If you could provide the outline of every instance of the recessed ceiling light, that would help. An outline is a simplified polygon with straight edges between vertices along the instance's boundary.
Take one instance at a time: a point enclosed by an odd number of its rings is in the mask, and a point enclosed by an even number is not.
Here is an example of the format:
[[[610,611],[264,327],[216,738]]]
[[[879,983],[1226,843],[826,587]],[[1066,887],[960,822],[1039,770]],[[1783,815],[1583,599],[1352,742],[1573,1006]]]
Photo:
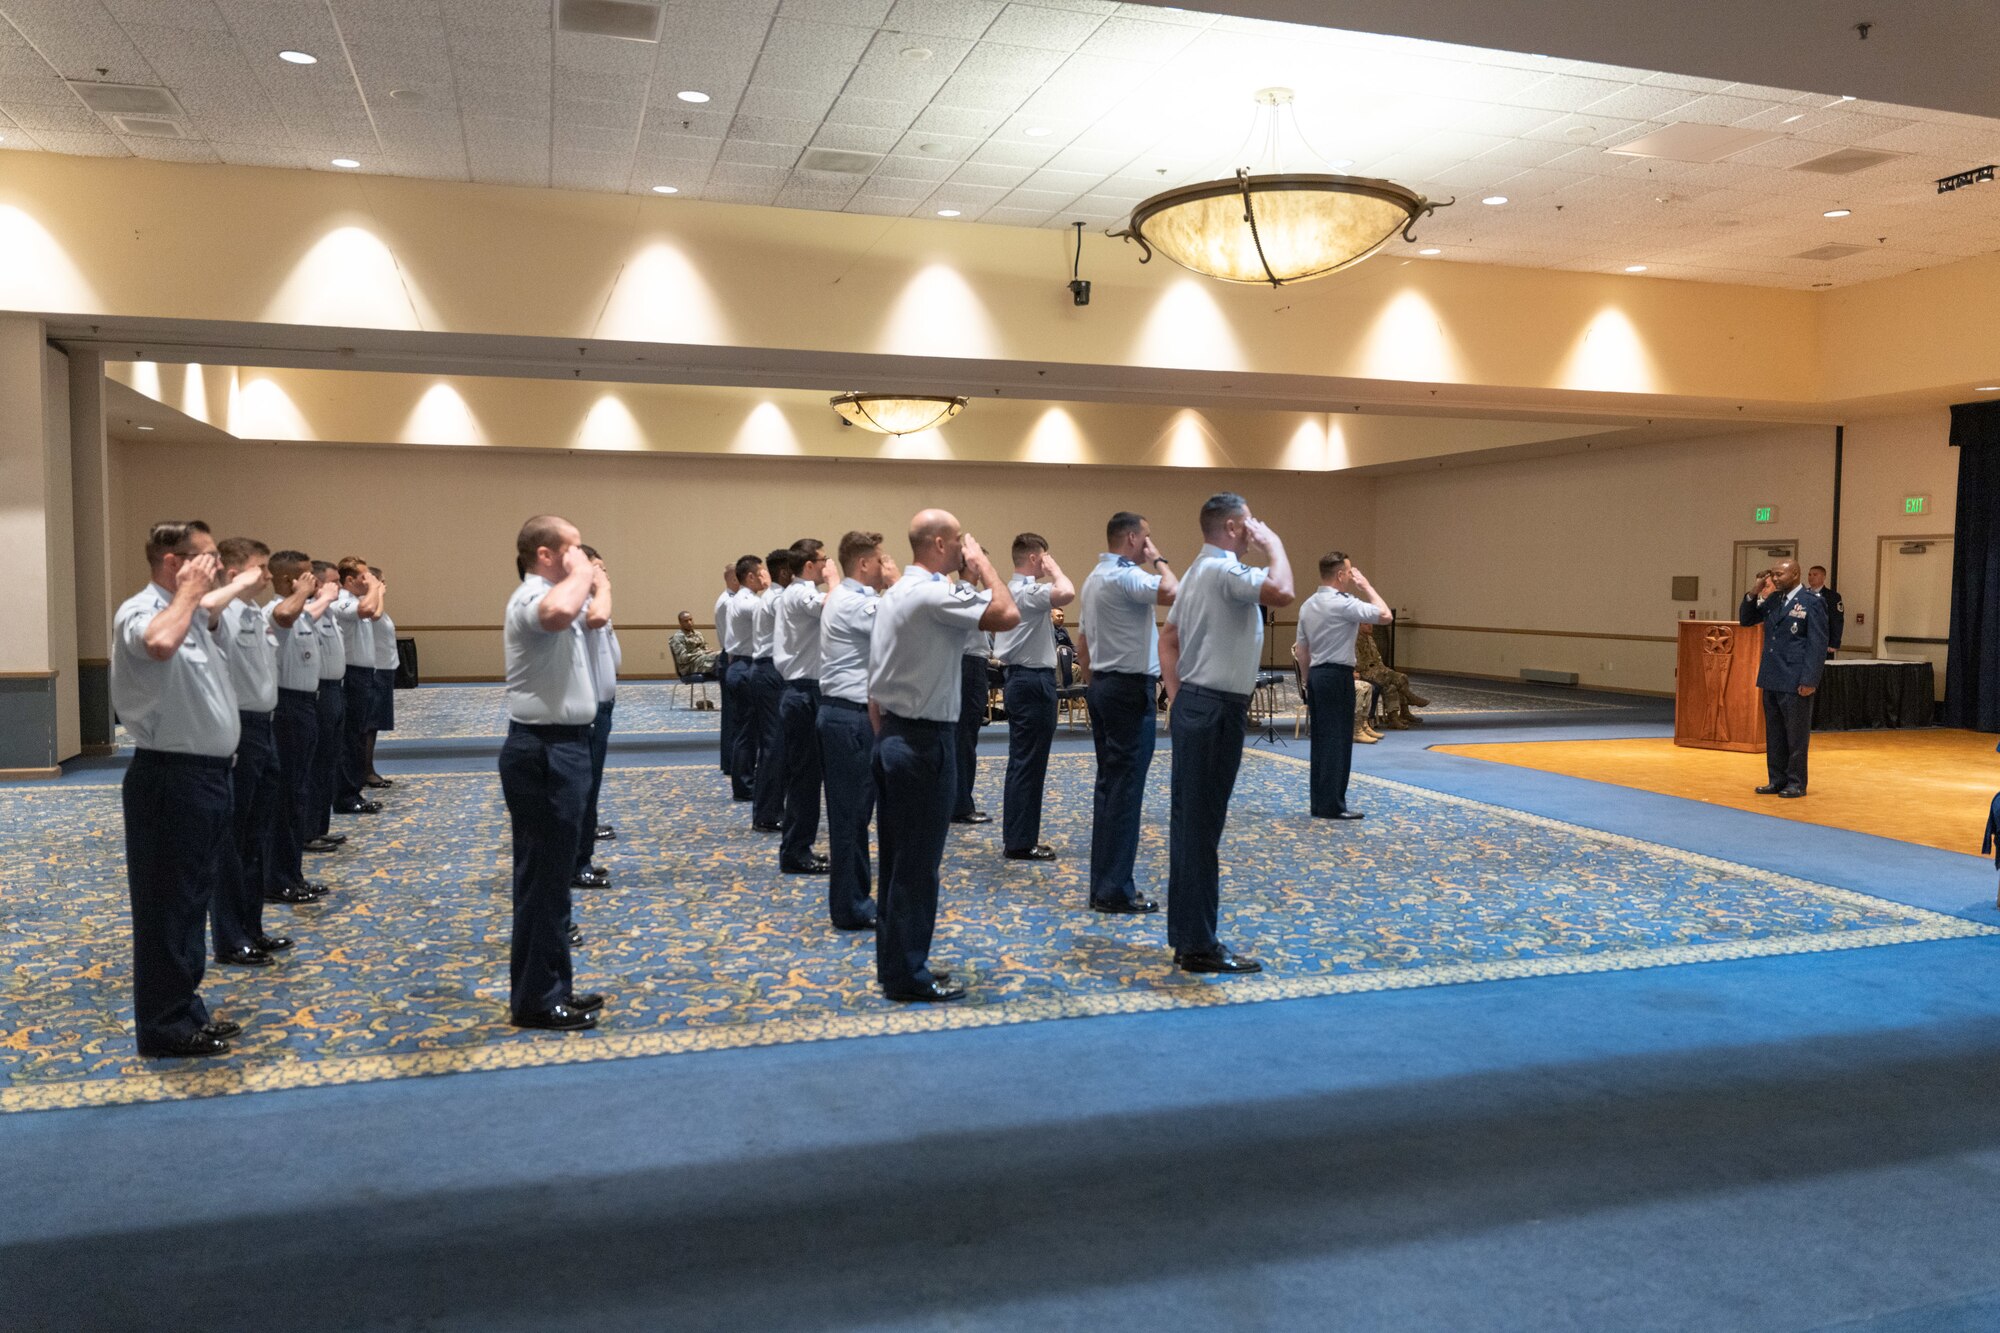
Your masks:
[[[1564,138],[1580,142],[1589,140],[1597,136],[1599,131],[1592,125],[1575,125],[1564,131]]]
[[[1428,247],[1419,250],[1418,253],[1423,256],[1434,256],[1441,253],[1441,249],[1437,247]]]
[[[317,57],[305,52],[296,50],[283,50],[278,53],[279,58],[285,62],[300,65],[312,65],[317,63]]]
[[[651,188],[653,193],[664,195],[670,195],[678,193],[678,188],[670,185],[656,185]]]
[[[1624,267],[1624,273],[1633,274],[1642,273],[1647,271],[1648,266],[1643,264],[1629,265]]]
[[[152,425],[140,424],[134,428],[140,431],[152,431],[156,428]]]
[[[710,94],[692,90],[683,90],[676,94],[677,98],[685,102],[697,104],[706,103],[711,100]]]
[[[332,159],[330,164],[335,167],[345,169],[354,169],[360,166],[359,161],[351,158],[341,157]]]
[[[1053,133],[1049,127],[1041,126],[1028,127],[1024,132],[1028,137],[1043,137]]]
[[[902,59],[913,62],[921,62],[930,60],[935,52],[930,48],[919,46],[911,46],[900,49],[899,55]]]
[[[1490,195],[1481,200],[1482,204],[1490,206],[1499,206],[1507,204],[1509,201],[1508,197],[1503,195]]]
[[[1837,219],[1851,216],[1852,210],[1844,208],[1836,208],[1824,212],[1822,216],[1829,219]]]
[[[1857,99],[1851,95],[1843,95],[1838,99],[1840,103],[1850,102]]]
[[[937,210],[937,216],[945,218],[954,218],[962,215],[960,210],[950,208]]]

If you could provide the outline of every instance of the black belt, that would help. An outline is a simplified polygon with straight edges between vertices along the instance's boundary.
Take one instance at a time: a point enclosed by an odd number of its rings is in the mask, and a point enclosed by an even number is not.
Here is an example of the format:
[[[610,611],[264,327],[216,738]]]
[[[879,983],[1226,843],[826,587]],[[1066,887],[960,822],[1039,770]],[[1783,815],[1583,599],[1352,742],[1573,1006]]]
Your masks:
[[[579,740],[588,741],[592,736],[595,724],[533,724],[510,719],[509,724],[510,732],[523,732],[544,740]]]
[[[1093,670],[1091,679],[1114,679],[1127,678],[1136,680],[1157,681],[1159,676],[1151,673],[1140,673],[1121,671],[1099,670]]]
[[[308,690],[287,688],[281,686],[279,690],[280,696],[291,695],[303,699],[316,699],[317,689]]]
[[[753,657],[749,660],[754,664],[772,664],[774,659],[769,655],[764,656]]]
[[[239,709],[239,720],[251,720],[269,723],[273,716],[273,710],[263,710]]]
[[[318,685],[318,690],[324,690],[330,687],[339,688],[343,686],[343,678],[338,677],[334,678],[321,678]]]
[[[213,756],[143,749],[135,750],[134,763],[175,767],[188,767],[230,770],[235,762],[233,755]]]
[[[867,704],[829,696],[822,693],[820,700],[821,706],[828,706],[851,711],[866,713],[868,709]]]
[[[1051,675],[1055,674],[1056,668],[1052,666],[1010,665],[1003,665],[1002,669],[1004,674],[1010,674],[1022,672],[1033,672]]]
[[[1215,690],[1191,684],[1182,684],[1179,692],[1199,697],[1205,697],[1219,699],[1238,706],[1247,706],[1250,700],[1249,694],[1239,694]]]
[[[884,711],[882,715],[885,726],[892,723],[902,726],[923,730],[946,731],[955,730],[958,724],[954,721],[942,721],[908,718]]]
[[[789,689],[794,689],[818,691],[819,687],[819,682],[817,678],[799,678],[785,680],[785,686]]]

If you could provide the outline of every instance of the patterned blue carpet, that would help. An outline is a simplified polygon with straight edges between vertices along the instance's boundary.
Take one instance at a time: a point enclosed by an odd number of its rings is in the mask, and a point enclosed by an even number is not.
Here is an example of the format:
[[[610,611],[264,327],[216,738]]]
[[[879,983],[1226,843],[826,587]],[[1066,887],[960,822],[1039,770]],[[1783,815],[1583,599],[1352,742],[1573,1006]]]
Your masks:
[[[1263,976],[1219,981],[1172,970],[1160,918],[1108,918],[1083,910],[1092,765],[1086,755],[1058,755],[1051,768],[1047,837],[1064,859],[1036,866],[998,857],[998,825],[953,830],[935,958],[971,986],[970,1000],[944,1009],[891,1006],[872,987],[872,941],[823,926],[823,880],[776,874],[774,838],[754,833],[711,765],[610,769],[604,804],[622,839],[604,846],[615,889],[578,895],[578,918],[591,939],[578,955],[578,985],[613,997],[600,1031],[564,1036],[519,1033],[504,1023],[509,907],[504,807],[491,771],[404,777],[388,794],[384,815],[342,821],[352,849],[313,865],[337,887],[323,906],[272,910],[270,923],[301,941],[273,970],[212,969],[205,991],[214,1010],[247,1026],[227,1062],[139,1062],[132,1050],[127,1002],[128,945],[117,788],[74,785],[0,792],[0,1111],[163,1099],[790,1042],[1863,947],[1998,933],[1988,927],[1860,894],[1376,778],[1354,780],[1365,823],[1339,826],[1307,820],[1303,762],[1253,751],[1246,760],[1224,849],[1224,939],[1267,963]],[[1167,784],[1163,757],[1150,793],[1141,859],[1142,884],[1164,892]],[[982,801],[997,811],[1001,763],[981,763]]]

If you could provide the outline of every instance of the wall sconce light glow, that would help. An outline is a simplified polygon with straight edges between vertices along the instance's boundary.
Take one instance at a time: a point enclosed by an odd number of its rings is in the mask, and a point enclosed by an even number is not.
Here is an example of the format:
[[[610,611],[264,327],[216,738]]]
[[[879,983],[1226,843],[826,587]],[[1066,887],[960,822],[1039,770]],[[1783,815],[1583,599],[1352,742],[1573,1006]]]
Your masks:
[[[1604,309],[1593,318],[1565,364],[1560,382],[1562,387],[1592,391],[1648,393],[1657,391],[1651,354],[1641,334],[1622,310],[1613,307]]]
[[[957,209],[946,208],[937,210],[937,216],[944,218],[953,218],[961,216],[961,211]]]
[[[693,90],[682,90],[675,95],[681,101],[693,104],[701,104],[709,102],[711,98],[709,94]]]
[[[1643,264],[1626,265],[1623,271],[1629,274],[1634,274],[1643,273],[1648,270],[1648,266]]]
[[[614,393],[604,393],[593,405],[579,432],[578,446],[585,449],[615,451],[639,451],[645,448],[644,434],[637,419],[623,400]]]
[[[1459,380],[1461,372],[1457,350],[1446,333],[1437,311],[1419,289],[1408,287],[1398,291],[1373,320],[1359,346],[1362,374],[1374,378],[1412,382],[1443,382]]]
[[[1161,461],[1165,466],[1196,468],[1230,466],[1232,461],[1224,451],[1203,416],[1192,409],[1182,409],[1175,414],[1164,436]]]
[[[1023,461],[1040,464],[1073,464],[1087,461],[1085,441],[1074,419],[1065,408],[1051,406],[1041,414],[1029,434],[1023,454]]]
[[[439,381],[426,390],[403,425],[400,438],[403,443],[433,445],[477,445],[489,442],[458,389],[449,382]]]
[[[305,52],[297,50],[283,50],[278,53],[279,59],[288,63],[305,66],[317,64],[317,57]]]
[[[591,336],[645,342],[728,343],[732,337],[730,326],[703,272],[677,246],[657,240],[628,262],[620,275]]]
[[[1136,348],[1136,360],[1141,364],[1170,367],[1208,369],[1241,369],[1246,361],[1232,323],[1214,298],[1214,288],[1192,276],[1176,278],[1158,298],[1141,329]]]
[[[54,311],[84,313],[101,309],[100,299],[61,245],[40,222],[18,207],[0,204],[0,292],[0,309]]]
[[[131,367],[129,385],[137,392],[156,401],[163,401],[161,384],[157,362],[141,360],[130,363]]]
[[[240,376],[232,387],[227,416],[227,431],[241,439],[298,441],[312,439],[314,435],[305,419],[284,389],[270,379],[258,378],[243,382]]]
[[[1279,466],[1284,469],[1299,471],[1325,471],[1329,466],[1327,427],[1322,416],[1315,414],[1302,420],[1291,436],[1279,460]]]
[[[347,225],[331,230],[297,263],[261,316],[261,322],[407,330],[420,330],[423,326],[395,257],[381,240],[363,226]]]
[[[927,356],[990,357],[997,353],[1002,343],[982,298],[953,263],[933,262],[920,269],[904,286],[890,310],[884,331],[872,345],[854,348],[893,354]]]
[[[671,195],[679,192],[678,188],[670,185],[656,185],[650,188],[653,193],[664,195]]]
[[[203,366],[189,362],[184,368],[185,374],[181,406],[183,413],[198,420],[209,422],[209,404]]]
[[[1839,219],[1851,216],[1852,210],[1844,208],[1836,208],[1822,212],[1822,217],[1829,219]]]
[[[1495,194],[1485,197],[1481,200],[1482,204],[1489,206],[1502,206],[1511,202],[1507,196]]]
[[[763,401],[750,411],[729,446],[729,452],[738,454],[797,455],[804,453],[804,446],[785,411],[773,401]]]

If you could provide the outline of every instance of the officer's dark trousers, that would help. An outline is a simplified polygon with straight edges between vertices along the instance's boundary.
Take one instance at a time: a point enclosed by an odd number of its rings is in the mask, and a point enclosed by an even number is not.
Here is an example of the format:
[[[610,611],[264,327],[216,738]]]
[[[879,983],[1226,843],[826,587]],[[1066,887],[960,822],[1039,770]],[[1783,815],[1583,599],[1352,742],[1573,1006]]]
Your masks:
[[[254,947],[263,935],[262,914],[264,897],[274,864],[279,800],[277,760],[271,714],[240,710],[240,738],[231,775],[233,820],[231,847],[222,857],[210,907],[213,942],[218,954],[244,947]]]
[[[135,753],[122,783],[128,880],[133,924],[133,975],[137,1046],[142,1055],[160,1054],[167,1044],[187,1039],[211,1019],[197,992],[205,970],[204,922],[218,865],[228,853],[232,827],[231,757],[192,756],[140,750]]]
[[[1042,809],[1049,756],[1057,719],[1057,698],[1054,668],[1008,667],[1004,676],[1003,696],[1009,724],[1009,754],[1003,793],[1003,851],[1025,853],[1040,843]]]
[[[878,833],[881,863],[877,941],[877,975],[882,988],[891,994],[918,988],[934,980],[927,964],[936,916],[941,863],[950,823],[955,782],[954,723],[905,719],[884,713],[873,766],[879,803]]]
[[[1803,789],[1807,786],[1808,752],[1813,704],[1812,696],[1801,696],[1795,691],[1761,690],[1767,737],[1767,770],[1769,784],[1781,788],[1792,786]]]
[[[375,668],[375,683],[374,706],[369,729],[371,735],[395,729],[394,710],[396,668]]]
[[[748,801],[754,794],[753,783],[758,764],[762,737],[757,721],[753,685],[757,665],[750,657],[732,657],[725,679],[725,700],[733,699],[732,711],[734,731],[729,770],[734,798]]]
[[[349,666],[346,670],[343,685],[345,703],[335,805],[345,805],[362,800],[365,781],[368,775],[367,734],[372,728],[377,706],[375,696],[375,674],[372,667]]]
[[[613,721],[614,701],[599,701],[594,724],[591,728],[590,749],[591,771],[575,867],[580,870],[592,862],[596,841],[595,831],[599,824],[599,799]]]
[[[302,887],[305,882],[302,859],[302,844],[312,833],[314,778],[314,757],[318,741],[317,692],[280,689],[273,721],[279,807],[275,822],[272,870],[268,880],[273,887]]]
[[[954,738],[956,778],[952,818],[961,818],[975,812],[974,789],[976,780],[977,746],[988,708],[989,694],[987,659],[982,655],[962,655],[960,713]]]
[[[876,918],[871,896],[869,825],[876,801],[874,766],[875,736],[864,704],[821,697],[816,720],[817,737],[823,772],[829,844],[828,912],[832,924],[843,929],[862,929]]]
[[[511,1009],[515,1017],[541,1013],[569,999],[572,974],[566,923],[570,915],[571,884],[590,784],[592,725],[530,726],[512,721],[498,762],[502,788],[512,825],[514,913],[511,959]]]
[[[780,722],[785,773],[780,854],[781,868],[800,869],[808,867],[815,855],[813,845],[819,830],[822,777],[822,763],[817,734],[819,687],[816,680],[786,681],[780,701]]]
[[[754,664],[750,693],[758,735],[755,775],[752,781],[752,821],[757,824],[779,824],[782,820],[785,792],[784,739],[780,709],[785,684],[770,658],[759,658]]]
[[[736,707],[729,681],[731,659],[729,654],[721,653],[717,655],[715,672],[721,698],[720,717],[719,767],[726,774],[732,771],[736,724]]]
[[[1168,913],[1168,944],[1178,952],[1202,952],[1216,949],[1219,894],[1219,847],[1243,750],[1249,697],[1183,684],[1170,714],[1171,758]]]
[[[314,762],[315,779],[310,823],[306,826],[305,839],[323,836],[330,830],[330,814],[337,786],[343,741],[346,703],[343,680],[322,680],[319,684],[316,706],[318,723]]]
[[[1107,904],[1135,901],[1140,897],[1134,876],[1146,782],[1155,747],[1157,728],[1157,677],[1130,673],[1099,672],[1088,682],[1086,695],[1096,759],[1091,855],[1090,894],[1092,901]]]
[[[1353,666],[1341,664],[1314,664],[1309,671],[1310,707],[1310,813],[1317,818],[1332,818],[1344,812],[1351,768],[1356,693]]]

